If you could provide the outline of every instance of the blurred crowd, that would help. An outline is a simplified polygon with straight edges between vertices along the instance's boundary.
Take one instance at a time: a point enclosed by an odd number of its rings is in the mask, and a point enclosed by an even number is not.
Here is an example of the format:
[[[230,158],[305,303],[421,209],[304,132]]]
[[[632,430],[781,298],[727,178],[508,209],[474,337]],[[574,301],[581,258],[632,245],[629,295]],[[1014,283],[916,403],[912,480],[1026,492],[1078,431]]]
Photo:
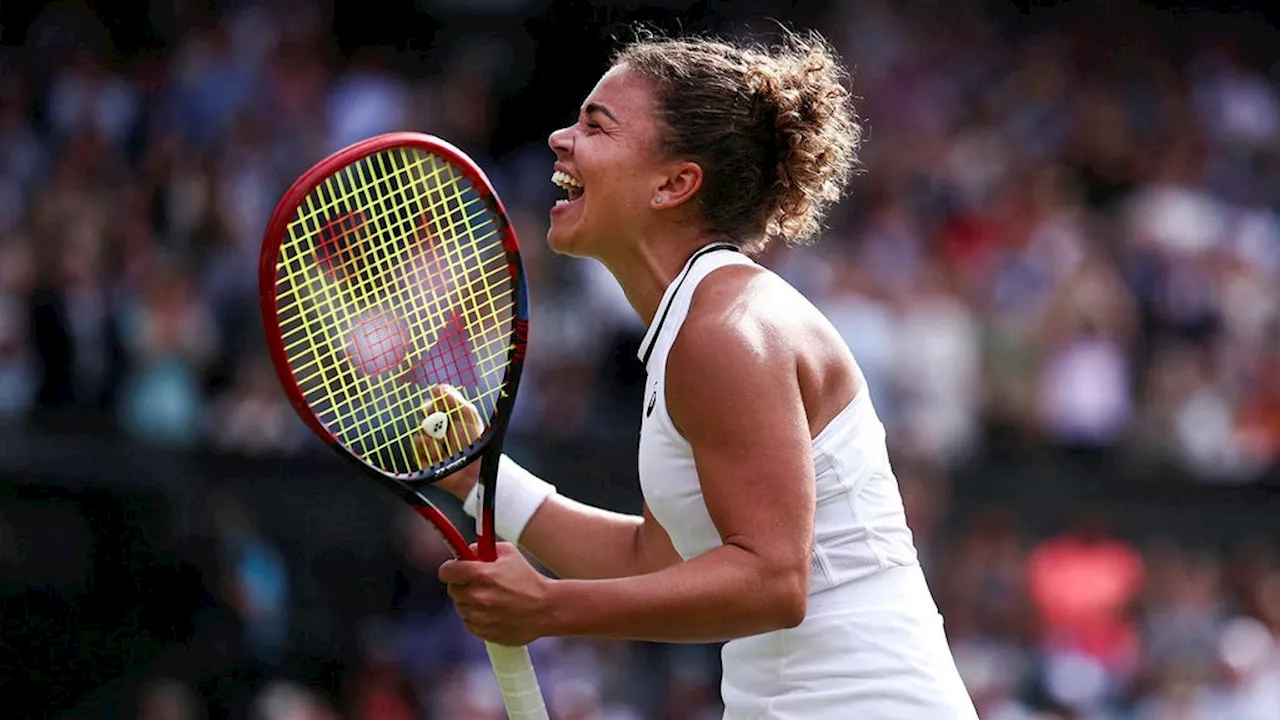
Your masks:
[[[973,10],[911,12],[912,3],[866,2],[833,12],[825,26],[850,61],[868,130],[864,173],[817,246],[763,257],[825,309],[856,352],[900,451],[952,464],[977,451],[991,426],[1007,428],[1034,442],[1129,451],[1177,463],[1207,480],[1246,481],[1274,465],[1280,448],[1279,331],[1280,226],[1275,211],[1280,100],[1266,72],[1224,32],[1196,34],[1194,19],[1094,17],[1083,34],[1064,28],[1006,38]],[[375,48],[336,54],[324,14],[292,4],[246,4],[218,22],[194,26],[163,54],[118,58],[104,44],[65,41],[54,55],[7,54],[0,98],[0,417],[20,418],[69,409],[99,413],[110,425],[145,441],[259,452],[295,449],[302,431],[279,399],[264,356],[255,309],[255,260],[267,216],[289,181],[327,152],[381,131],[416,127],[449,138],[479,157],[515,214],[532,267],[535,308],[533,378],[521,400],[524,431],[563,440],[619,431],[615,386],[633,383],[622,351],[643,329],[599,265],[549,256],[541,244],[553,187],[541,128],[525,145],[491,155],[502,66],[477,62],[488,48],[459,42],[436,72],[408,75]],[[37,27],[87,24],[74,5],[55,5]],[[1132,34],[1121,46],[1104,30],[1111,25]]]
[[[1246,537],[1222,554],[1168,535],[1135,542],[1116,533],[1106,507],[1084,503],[1074,507],[1063,530],[1038,537],[1023,530],[1009,508],[991,505],[945,544],[922,537],[921,552],[960,673],[983,720],[1275,720],[1280,717],[1280,553],[1268,537]],[[435,572],[450,553],[436,533],[406,510],[393,527],[398,556],[392,595],[384,611],[358,619],[355,646],[331,682],[307,682],[290,644],[291,626],[301,620],[287,599],[292,569],[245,508],[223,497],[213,506],[212,562],[204,580],[219,601],[208,609],[184,647],[157,664],[137,695],[138,718],[145,720],[248,718],[255,720],[503,720],[505,715],[483,644],[465,630]],[[530,650],[548,706],[557,720],[714,720],[720,717],[718,647],[546,638],[531,643]]]
[[[987,720],[1022,720],[1049,711],[1072,718],[1280,718],[1280,578],[1265,546],[1250,547],[1235,561],[1163,541],[1139,548],[1106,534],[1096,513],[1048,541],[1024,539],[1014,521],[994,511],[945,548],[926,542],[925,516],[940,513],[937,477],[981,454],[992,434],[1083,453],[1121,453],[1217,483],[1247,483],[1280,463],[1280,93],[1272,69],[1277,41],[1238,42],[1260,19],[1161,13],[1128,3],[1099,3],[1064,20],[1013,33],[967,1],[947,4],[867,0],[834,5],[821,26],[850,62],[867,132],[863,173],[816,246],[771,251],[762,259],[825,310],[860,362],[903,469],[903,486],[963,672]],[[72,422],[140,442],[259,455],[300,452],[308,435],[282,397],[264,351],[256,307],[256,259],[266,218],[287,184],[325,153],[378,132],[410,128],[445,136],[478,158],[513,212],[531,274],[534,328],[515,432],[533,442],[580,442],[633,431],[634,347],[643,329],[601,266],[549,255],[541,243],[554,197],[544,127],[516,149],[492,147],[504,72],[531,59],[492,63],[492,40],[458,44],[428,72],[408,72],[375,48],[343,55],[332,44],[329,16],[306,3],[247,3],[183,33],[163,52],[123,57],[101,41],[106,27],[81,5],[56,3],[34,21],[27,48],[0,48],[0,422]],[[370,626],[356,676],[341,702],[286,683],[268,685],[252,706],[264,718],[498,718],[480,647],[461,630],[431,576],[441,550],[408,540],[405,604]],[[715,718],[715,652],[703,649],[544,641],[536,649],[561,718]],[[271,553],[246,551],[235,566],[260,589],[236,606],[287,606]],[[184,718],[195,690],[160,679],[145,691],[143,718]],[[268,622],[253,646],[270,655],[274,636]],[[669,672],[638,684],[657,654]]]

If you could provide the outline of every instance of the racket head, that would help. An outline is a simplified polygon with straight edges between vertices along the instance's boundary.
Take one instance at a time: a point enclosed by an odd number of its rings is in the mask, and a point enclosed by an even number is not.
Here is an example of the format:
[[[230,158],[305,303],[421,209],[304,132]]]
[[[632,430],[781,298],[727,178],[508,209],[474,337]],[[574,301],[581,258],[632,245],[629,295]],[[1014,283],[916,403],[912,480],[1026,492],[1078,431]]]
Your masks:
[[[284,194],[267,225],[259,262],[259,301],[269,352],[287,398],[306,425],[335,450],[397,486],[415,508],[430,504],[413,488],[436,481],[481,457],[492,444],[500,447],[523,368],[528,329],[528,294],[516,234],[502,203],[488,178],[474,161],[444,139],[422,133],[400,132],[375,136],[335,152],[302,174]],[[430,388],[443,383],[457,387],[485,419],[483,432],[471,438],[457,432],[466,422],[448,423],[453,432],[426,458],[416,442]],[[482,476],[492,484],[497,452],[482,467]]]

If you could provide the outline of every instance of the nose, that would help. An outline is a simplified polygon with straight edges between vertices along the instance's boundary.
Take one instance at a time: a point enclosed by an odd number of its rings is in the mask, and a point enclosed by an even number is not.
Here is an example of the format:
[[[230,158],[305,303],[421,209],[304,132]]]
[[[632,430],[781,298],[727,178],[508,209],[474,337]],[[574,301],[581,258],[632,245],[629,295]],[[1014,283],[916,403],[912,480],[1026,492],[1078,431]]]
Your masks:
[[[568,154],[572,150],[571,131],[571,127],[567,127],[554,131],[549,135],[548,142],[549,147],[555,152],[558,157],[562,157]]]

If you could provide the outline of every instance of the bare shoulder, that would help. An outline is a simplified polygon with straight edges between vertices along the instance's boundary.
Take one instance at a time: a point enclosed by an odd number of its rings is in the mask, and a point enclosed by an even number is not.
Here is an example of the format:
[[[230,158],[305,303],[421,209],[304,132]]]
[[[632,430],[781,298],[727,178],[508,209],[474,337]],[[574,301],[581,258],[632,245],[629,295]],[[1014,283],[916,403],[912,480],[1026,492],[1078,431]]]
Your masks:
[[[800,344],[793,328],[789,328],[775,304],[786,301],[786,284],[767,272],[750,266],[733,266],[717,270],[705,278],[695,290],[688,314],[669,352],[665,377],[667,409],[676,428],[704,454],[718,448],[724,453],[743,455],[774,445],[785,433],[764,438],[756,436],[762,426],[789,425],[798,431],[796,438],[803,438],[804,413],[798,366]]]
[[[711,273],[696,287],[689,312],[668,356],[667,384],[670,390],[667,401],[678,424],[682,404],[694,412],[709,399],[751,393],[770,397],[774,407],[789,400],[800,405],[814,430],[820,428],[856,394],[862,379],[847,345],[823,315],[809,300],[776,274],[755,266],[730,266]]]
[[[707,276],[694,291],[688,315],[678,338],[708,336],[725,343],[742,344],[760,349],[771,347],[776,349],[800,343],[804,334],[823,321],[821,314],[804,296],[775,274],[757,266],[742,265],[723,268]]]
[[[808,302],[773,273],[751,266],[730,266],[708,275],[695,289],[688,314],[673,344],[668,358],[667,381],[669,389],[679,391],[669,393],[668,401],[674,412],[684,403],[696,407],[709,397],[720,398],[758,391],[769,385],[773,393],[783,392],[781,385],[795,385],[798,356],[803,343],[800,333],[804,323],[796,321]]]
[[[762,365],[776,369],[790,363],[787,347],[795,344],[795,325],[784,322],[787,312],[782,306],[805,300],[776,276],[760,268],[746,265],[722,268],[708,275],[694,291],[687,316],[674,342],[669,360],[681,374],[709,372],[719,374],[728,366],[736,369],[732,376],[747,370],[743,365]]]

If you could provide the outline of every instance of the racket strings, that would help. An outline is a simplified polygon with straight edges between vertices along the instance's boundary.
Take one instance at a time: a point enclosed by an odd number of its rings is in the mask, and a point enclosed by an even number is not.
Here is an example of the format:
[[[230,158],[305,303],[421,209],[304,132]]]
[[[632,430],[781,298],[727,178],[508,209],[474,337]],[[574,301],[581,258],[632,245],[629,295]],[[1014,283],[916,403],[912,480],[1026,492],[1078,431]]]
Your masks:
[[[330,426],[349,426],[352,413],[361,406],[359,392],[349,392],[354,384],[363,385],[357,389],[367,394],[371,389],[367,380],[371,367],[360,367],[361,373],[346,371],[335,363],[335,358],[340,355],[341,347],[331,341],[338,337],[336,326],[351,323],[352,295],[366,289],[339,285],[327,286],[321,277],[313,273],[306,285],[293,283],[295,290],[308,290],[313,299],[320,300],[313,307],[314,322],[329,342],[325,343],[326,353],[316,353],[313,358],[316,372],[309,374],[295,365],[295,375],[306,390],[307,380],[318,377],[320,396],[308,398],[312,402],[328,402],[331,417],[326,418],[323,407],[317,408],[322,419]],[[304,221],[331,210],[342,196],[333,190],[334,179],[330,179],[328,188],[323,188],[306,199],[309,212]],[[327,268],[329,279],[339,282],[355,275],[353,265],[364,259],[353,246],[342,254],[343,262],[339,268]],[[355,345],[356,355],[366,361],[378,348],[369,347],[369,336],[378,326],[354,325],[355,338],[367,341]],[[361,444],[360,439],[348,436],[341,439],[354,446]],[[333,287],[342,290],[340,295],[322,292]],[[320,237],[315,246],[332,241],[332,238]],[[335,367],[343,374],[338,377],[331,377]],[[385,343],[388,338],[382,337],[374,341],[380,344]],[[317,204],[317,194],[328,195]],[[383,325],[384,336],[393,330]],[[341,310],[346,310],[345,317],[338,317]],[[357,227],[364,227],[364,221],[356,223]],[[366,322],[375,322],[376,318],[366,318]],[[395,322],[393,317],[383,322]]]
[[[410,393],[410,396],[401,399],[412,401],[415,406],[417,404],[416,399]],[[461,437],[455,436],[452,440],[455,445],[461,445]],[[376,455],[384,447],[375,447],[370,450],[371,453]],[[453,264],[457,265],[458,258],[454,257],[448,257],[447,259]],[[448,197],[441,197],[436,203],[447,203],[449,199]],[[368,439],[365,436],[356,437],[357,442]],[[387,259],[384,252],[384,256],[381,260],[386,261]],[[407,460],[407,457],[402,457],[401,460]],[[394,442],[394,437],[390,439]],[[455,217],[455,223],[458,221]],[[438,311],[440,308],[434,308]],[[456,355],[456,353],[450,353]]]
[[[404,306],[402,299],[379,290],[398,286],[384,281],[387,267],[396,267],[395,257],[391,255],[392,243],[381,243],[361,252],[351,251],[345,259],[354,267],[343,266],[344,278],[354,279],[354,283],[342,285],[346,326],[352,328],[354,355],[365,361],[370,355],[391,355],[390,362],[384,359],[381,364],[390,368],[399,364],[404,348],[388,342],[388,333],[401,329],[401,321],[412,322],[413,317],[398,317],[393,314],[382,323],[392,322],[392,328],[375,324],[371,327],[350,324],[350,310],[360,307],[363,296],[370,295],[373,306],[384,305],[389,301],[394,306]],[[375,421],[377,414],[354,425],[354,432],[339,438],[359,453],[380,465],[397,464],[406,466],[407,454],[403,448],[395,448],[395,432],[387,433],[388,427]],[[345,412],[334,420],[340,425],[350,419],[353,411],[368,406],[363,400],[374,397],[385,404],[388,394],[402,403],[407,399],[402,387],[389,383],[389,376],[378,378],[378,366],[370,367],[358,363],[359,372],[351,374],[355,391],[348,394]],[[366,177],[352,177],[361,170],[363,163],[344,168],[332,181],[344,178],[355,200],[371,211],[380,203],[371,200]],[[402,219],[388,229],[395,230],[409,219],[404,212],[383,204],[382,210],[361,225],[369,225],[375,234],[397,212]],[[399,457],[382,459],[383,450],[399,449]],[[329,205],[336,205],[339,197],[330,184]],[[370,253],[374,259],[368,267],[362,267]],[[405,173],[411,174],[413,166],[405,165]],[[404,192],[403,185],[395,190]]]
[[[495,287],[499,287],[498,281],[508,279],[500,242],[495,243],[497,227],[489,217],[489,230],[478,237],[476,225],[470,222],[469,206],[481,201],[477,198],[464,202],[461,184],[447,186],[453,190],[452,200],[456,210],[450,214],[450,220],[470,232],[472,247],[486,241],[498,260],[487,272],[480,262],[472,270],[473,282],[467,286],[472,290],[481,290],[483,294],[476,294],[487,307],[465,306],[451,308],[448,315],[452,324],[439,328],[436,345],[426,357],[429,367],[437,377],[452,377],[454,384],[464,387],[475,387],[486,366],[489,373],[496,373],[505,369],[507,344],[505,334],[493,331],[499,326],[489,322],[489,318],[504,317],[509,321],[514,307],[514,300],[509,281],[506,285],[508,302],[500,306],[495,304]],[[472,400],[481,404],[481,413],[490,417],[496,406],[499,386],[495,386]],[[464,436],[461,423],[451,422],[449,426],[450,441],[458,452],[472,440]],[[436,185],[436,190],[441,202],[448,203],[444,185]],[[437,217],[435,213],[420,212],[420,217],[430,219]],[[428,463],[443,461],[445,457],[426,457]],[[473,341],[478,337],[484,337],[484,342],[478,345]],[[443,352],[434,352],[443,345]],[[472,345],[468,353],[467,342]]]
[[[310,219],[333,211],[343,195],[337,192],[333,192],[330,186],[328,194],[328,200],[317,207],[315,193],[307,200],[311,207],[309,214],[301,219],[304,223]],[[351,293],[346,293],[345,305],[334,303],[332,294],[319,294],[311,293],[320,299],[330,301],[327,310],[336,317],[332,318],[334,325],[350,323],[350,317],[342,318],[337,317],[338,311],[349,308],[356,305],[351,298]],[[334,419],[340,423],[348,419],[351,412],[359,406],[361,395],[354,393],[347,393],[346,398],[345,409],[340,397],[335,411],[338,416]],[[398,226],[411,221],[411,216],[404,215],[403,210],[407,209],[408,201],[402,201],[399,207],[386,208],[377,216],[373,218],[375,223],[385,221],[389,215],[398,214],[402,216],[401,222],[387,229],[396,232],[402,232]],[[365,372],[362,377],[365,381],[363,389],[366,396],[375,392],[384,393],[391,389],[388,385],[391,378],[384,378],[374,386],[368,386],[369,373]],[[334,356],[341,348],[330,346],[328,356],[317,356],[314,361],[317,366],[325,363],[334,364]],[[367,282],[357,284],[354,289],[358,293],[376,290],[377,286]],[[358,444],[368,439],[364,434],[345,439]],[[324,388],[330,399],[338,394],[326,383]],[[348,256],[348,262],[363,256],[351,252]],[[413,169],[407,163],[401,173],[408,174]],[[335,338],[334,328],[330,327],[328,337]],[[346,272],[357,268],[344,268]],[[383,253],[386,254],[386,246],[383,246]],[[313,282],[321,279],[313,277]],[[302,368],[294,368],[296,372]],[[344,170],[349,172],[351,167]],[[372,347],[367,350],[372,351]],[[357,273],[356,278],[360,277]]]
[[[424,449],[413,442],[431,384],[452,383],[486,417],[492,417],[505,370],[515,299],[496,218],[470,182],[437,156],[401,148],[369,156],[332,175],[303,200],[282,244],[277,266],[277,301],[285,353],[306,400],[333,435],[365,461],[388,472],[409,474],[461,454],[473,440],[457,408],[449,408],[449,430],[443,442]]]
[[[425,356],[410,371],[412,380],[428,380],[432,377],[447,378],[460,387],[472,387],[477,384],[478,376],[474,354],[484,351],[479,364],[491,364],[495,357],[505,356],[504,337],[498,335],[478,347],[467,348],[469,338],[484,331],[485,318],[466,312],[467,308],[451,307],[436,307],[445,324],[435,329],[437,339]],[[448,185],[454,191],[452,198],[444,195],[445,185],[439,184],[434,187],[440,197],[437,204],[447,207],[450,199],[462,214],[449,213],[454,226],[470,230],[472,245],[496,235],[496,228],[477,238],[467,208],[480,200],[463,201],[460,184]],[[470,440],[462,430],[464,426],[457,417],[451,417],[448,427],[448,441],[437,458],[430,448],[425,449],[425,464],[441,462],[466,447]],[[468,286],[472,290],[481,290],[491,312],[497,309],[493,304],[493,278],[489,276],[505,273],[499,264],[496,269],[480,276],[478,281]],[[446,245],[450,267],[459,267],[463,263],[462,246]],[[484,405],[496,405],[496,387],[474,400]],[[419,206],[419,217],[428,220],[438,215],[421,211],[421,202],[414,198]],[[420,398],[412,392],[404,398],[416,408]],[[373,448],[375,454],[396,443],[394,438],[389,443]],[[469,315],[464,329],[459,327],[459,320]],[[430,299],[437,304],[442,296],[434,295]],[[424,364],[432,372],[421,372]],[[455,408],[449,411],[454,415],[461,411]]]

